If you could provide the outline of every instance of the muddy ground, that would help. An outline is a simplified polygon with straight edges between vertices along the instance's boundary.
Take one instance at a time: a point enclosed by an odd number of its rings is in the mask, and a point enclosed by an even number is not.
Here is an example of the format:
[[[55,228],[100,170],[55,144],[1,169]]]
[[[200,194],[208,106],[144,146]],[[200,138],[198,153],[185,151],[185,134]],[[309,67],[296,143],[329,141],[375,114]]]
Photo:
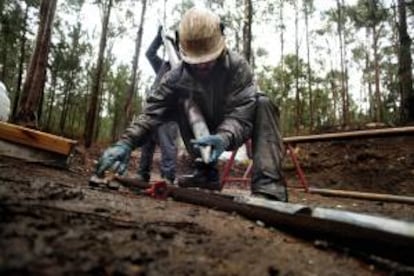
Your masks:
[[[77,151],[68,170],[64,170],[4,157],[0,157],[0,275],[60,275],[64,274],[157,275],[369,275],[414,274],[412,267],[372,257],[356,255],[351,251],[319,241],[305,240],[290,234],[238,216],[171,200],[161,201],[134,194],[125,189],[117,191],[91,189],[88,185],[89,175],[102,148],[96,148],[88,151]],[[314,187],[414,196],[414,137],[406,137],[298,145],[296,151],[310,185]],[[287,157],[283,167],[290,187],[289,192],[290,202],[374,214],[414,222],[414,205],[314,195],[292,187],[299,184],[291,163]],[[185,159],[180,158],[180,172],[185,171]],[[226,187],[232,189],[244,187],[236,182]],[[129,172],[133,173],[137,158],[136,153]],[[240,163],[234,173],[240,174],[244,167]],[[153,178],[157,177],[156,163]]]

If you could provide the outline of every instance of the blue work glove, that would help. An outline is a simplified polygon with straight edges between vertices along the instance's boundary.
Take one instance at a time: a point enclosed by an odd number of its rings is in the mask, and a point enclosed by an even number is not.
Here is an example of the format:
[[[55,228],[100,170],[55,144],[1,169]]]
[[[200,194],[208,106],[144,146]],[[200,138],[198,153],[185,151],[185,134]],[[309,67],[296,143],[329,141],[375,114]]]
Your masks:
[[[218,135],[208,135],[195,140],[190,141],[196,149],[197,148],[204,146],[212,146],[212,150],[209,162],[212,163],[218,162],[217,161],[219,157],[224,151],[225,150],[224,143],[223,139]]]
[[[120,174],[120,175],[124,174],[127,168],[132,149],[129,145],[124,142],[117,142],[112,146],[105,150],[103,154],[98,162],[95,173],[99,177],[104,177],[105,171],[110,169],[116,173]]]

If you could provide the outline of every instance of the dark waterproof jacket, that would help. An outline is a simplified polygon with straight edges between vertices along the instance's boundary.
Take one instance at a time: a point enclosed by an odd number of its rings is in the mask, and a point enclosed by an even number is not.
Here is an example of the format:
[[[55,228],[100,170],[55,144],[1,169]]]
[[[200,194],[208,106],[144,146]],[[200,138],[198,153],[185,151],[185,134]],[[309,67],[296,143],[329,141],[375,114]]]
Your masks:
[[[226,150],[236,149],[251,136],[252,132],[257,90],[253,82],[253,77],[249,64],[240,56],[231,52],[225,52],[218,60],[207,80],[200,81],[191,74],[190,69],[184,64],[167,72],[162,79],[160,84],[148,98],[144,111],[131,125],[125,132],[121,139],[133,146],[141,146],[152,129],[167,120],[176,119],[180,125],[181,130],[183,125],[180,121],[184,112],[183,107],[183,100],[190,97],[200,108],[211,133],[218,134],[224,139]],[[187,137],[182,133],[184,141]]]

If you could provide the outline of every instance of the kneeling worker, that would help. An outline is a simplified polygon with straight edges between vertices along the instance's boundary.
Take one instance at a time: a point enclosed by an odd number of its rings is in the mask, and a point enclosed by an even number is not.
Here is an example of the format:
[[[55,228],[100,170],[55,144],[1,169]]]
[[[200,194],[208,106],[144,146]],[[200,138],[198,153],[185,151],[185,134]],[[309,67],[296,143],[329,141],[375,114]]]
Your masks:
[[[286,185],[281,172],[282,150],[283,145],[278,123],[278,110],[266,96],[258,92],[253,80],[252,72],[246,60],[226,48],[222,25],[218,16],[206,9],[194,7],[186,12],[179,25],[179,44],[182,63],[165,74],[160,84],[148,99],[142,115],[127,128],[119,141],[105,151],[97,165],[96,175],[101,176],[118,161],[123,165],[118,166],[118,174],[125,172],[127,163],[132,150],[143,145],[152,130],[164,122],[172,118],[178,122],[183,140],[190,155],[197,161],[200,156],[199,146],[212,146],[210,163],[195,161],[195,170],[193,174],[178,177],[178,185],[184,187],[196,187],[220,190],[219,172],[216,167],[219,156],[226,150],[235,150],[249,139],[252,139],[253,151],[253,169],[251,187],[252,194],[274,200],[287,201]],[[200,109],[211,134],[195,141],[183,104],[190,97]]]

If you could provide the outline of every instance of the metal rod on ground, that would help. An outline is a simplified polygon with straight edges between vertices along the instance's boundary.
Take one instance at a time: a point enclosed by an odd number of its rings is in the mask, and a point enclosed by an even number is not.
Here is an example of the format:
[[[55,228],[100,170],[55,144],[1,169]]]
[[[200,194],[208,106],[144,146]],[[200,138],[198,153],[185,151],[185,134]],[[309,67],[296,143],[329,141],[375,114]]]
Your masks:
[[[210,135],[210,132],[201,112],[197,105],[193,101],[192,99],[186,99],[184,102],[184,107],[188,120],[193,131],[193,134],[196,139]],[[211,150],[211,146],[203,146],[199,148],[201,156],[203,162],[207,164],[210,162]]]
[[[309,193],[319,194],[327,196],[331,196],[346,197],[362,199],[382,201],[391,202],[405,203],[414,204],[414,197],[405,196],[401,196],[388,194],[383,194],[363,192],[351,191],[341,190],[327,189],[313,188],[309,188]]]

